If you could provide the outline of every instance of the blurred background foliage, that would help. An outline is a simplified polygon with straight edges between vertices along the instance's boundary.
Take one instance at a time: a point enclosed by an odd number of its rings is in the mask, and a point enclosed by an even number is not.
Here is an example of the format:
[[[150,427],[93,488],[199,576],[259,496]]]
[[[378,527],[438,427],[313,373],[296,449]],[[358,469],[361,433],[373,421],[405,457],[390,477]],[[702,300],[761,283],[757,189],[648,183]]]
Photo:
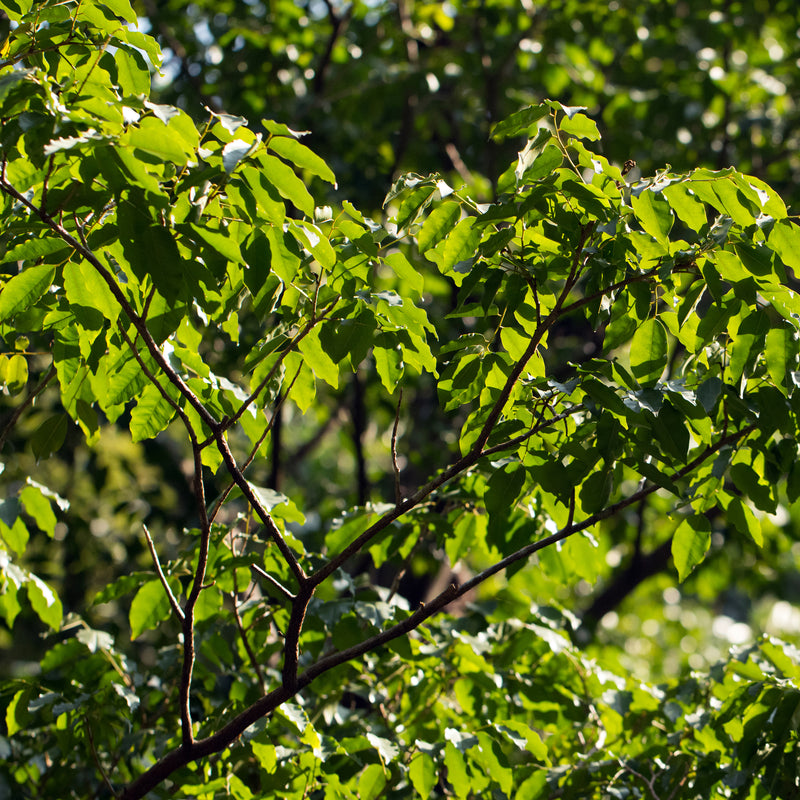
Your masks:
[[[599,127],[607,158],[619,164],[633,158],[645,175],[669,163],[677,171],[731,166],[766,180],[790,202],[798,184],[799,9],[792,0],[737,2],[730,0],[568,0],[563,3],[501,0],[364,2],[274,0],[183,2],[176,0],[141,0],[139,8],[165,50],[164,74],[156,79],[155,90],[161,98],[199,116],[202,105],[247,117],[254,126],[261,117],[284,119],[312,132],[310,143],[337,172],[340,192],[362,209],[378,209],[391,180],[401,171],[441,172],[457,183],[474,183],[476,192],[490,198],[498,173],[515,153],[513,141],[504,148],[489,141],[490,126],[521,107],[552,96],[569,105],[586,106]]]
[[[491,125],[522,106],[549,97],[586,108],[601,130],[605,157],[620,166],[631,159],[645,176],[670,163],[675,170],[731,166],[769,182],[792,205],[799,190],[800,7],[794,2],[572,0],[540,3],[498,0],[437,2],[339,2],[335,0],[140,0],[140,27],[157,37],[166,55],[161,73],[154,76],[154,101],[178,105],[200,120],[204,107],[244,116],[256,130],[262,117],[312,132],[305,141],[334,168],[339,182],[329,201],[346,199],[377,217],[390,184],[402,171],[437,172],[483,201],[492,200],[498,176],[523,143],[489,141]],[[712,556],[681,586],[670,564],[668,501],[655,497],[595,530],[598,547],[580,548],[580,559],[554,549],[508,580],[499,577],[482,591],[508,617],[526,618],[531,606],[552,605],[570,612],[576,643],[644,679],[707,667],[730,648],[769,632],[800,644],[799,507],[785,504],[764,519],[765,544],[762,550],[734,531],[715,526]],[[36,412],[21,420],[5,443],[6,476],[34,474],[70,502],[52,540],[31,542],[31,569],[56,584],[67,608],[117,635],[126,618],[114,602],[90,606],[97,591],[123,572],[151,568],[141,532],[144,522],[161,541],[176,541],[179,531],[194,524],[187,484],[187,456],[165,435],[155,443],[135,444],[108,425],[93,447],[71,431],[59,453],[36,465],[28,440],[41,421]],[[256,466],[250,480],[302,498],[310,522],[321,526],[350,505],[393,498],[390,436],[396,409],[367,370],[336,392],[327,389],[305,415],[283,408],[271,458]],[[399,431],[404,476],[411,485],[445,465],[462,421],[439,411],[434,387],[423,380],[404,395]],[[28,636],[19,635],[28,618],[17,620],[13,653],[10,632],[0,629],[1,669],[20,674],[31,668],[40,649],[32,614]],[[439,576],[445,552],[435,546],[414,551],[401,588],[415,604]],[[442,279],[426,274],[425,301],[444,341],[461,321],[444,319],[456,300]],[[596,346],[585,329],[562,329],[553,345],[567,362],[587,358]],[[236,347],[222,338],[203,356],[222,364],[236,362]],[[431,518],[469,500],[461,490],[440,496]],[[2,420],[8,420],[20,396],[0,397]],[[45,391],[36,405],[40,413],[57,400]],[[487,563],[490,554],[475,552],[472,567]]]

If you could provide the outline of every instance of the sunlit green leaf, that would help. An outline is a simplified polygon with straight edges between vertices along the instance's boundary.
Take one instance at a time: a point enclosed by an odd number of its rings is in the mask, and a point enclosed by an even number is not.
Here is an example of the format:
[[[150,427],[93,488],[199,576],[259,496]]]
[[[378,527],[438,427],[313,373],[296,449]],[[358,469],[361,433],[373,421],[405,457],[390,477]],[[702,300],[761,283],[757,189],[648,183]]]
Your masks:
[[[633,196],[631,200],[634,211],[643,229],[663,245],[667,245],[669,233],[673,223],[673,219],[670,205],[659,195],[649,189],[645,189],[637,196]]]
[[[711,528],[708,519],[701,515],[692,515],[684,519],[675,530],[672,540],[672,554],[680,581],[684,581],[696,566],[703,561],[709,548],[711,540]]]
[[[666,331],[662,322],[657,318],[650,318],[640,325],[633,337],[630,350],[630,356],[631,370],[635,378],[644,386],[653,386],[661,376],[667,363],[667,342]]]
[[[154,579],[143,584],[138,590],[131,603],[129,618],[132,640],[137,638],[145,631],[154,629],[162,622],[168,619],[173,612],[166,591],[160,580]],[[176,582],[169,582],[174,593],[176,589]]]
[[[25,310],[38,300],[47,290],[51,284],[55,273],[54,266],[43,264],[38,266],[30,266],[11,278],[3,287],[0,297],[0,322],[4,321]]]

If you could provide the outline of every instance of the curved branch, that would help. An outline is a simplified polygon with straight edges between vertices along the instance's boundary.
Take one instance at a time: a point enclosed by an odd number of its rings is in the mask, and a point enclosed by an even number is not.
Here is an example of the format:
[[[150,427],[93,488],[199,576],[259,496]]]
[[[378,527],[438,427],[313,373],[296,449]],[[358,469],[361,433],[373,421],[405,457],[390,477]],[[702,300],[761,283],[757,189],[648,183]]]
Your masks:
[[[625,508],[639,501],[661,488],[654,484],[643,488],[630,496],[576,523],[570,523],[559,531],[521,548],[457,587],[451,584],[439,595],[419,608],[403,621],[348,649],[334,652],[322,658],[299,675],[290,685],[285,682],[279,687],[255,702],[213,735],[170,752],[126,788],[120,800],[138,800],[180,767],[200,758],[225,749],[251,725],[274,710],[327,671],[375,649],[417,628],[426,620],[455,600],[465,595],[494,575],[537,552],[613,516]],[[757,425],[752,425],[722,437],[686,465],[669,476],[672,481],[685,477],[723,447],[745,437],[757,429]],[[307,601],[300,605],[304,611]]]

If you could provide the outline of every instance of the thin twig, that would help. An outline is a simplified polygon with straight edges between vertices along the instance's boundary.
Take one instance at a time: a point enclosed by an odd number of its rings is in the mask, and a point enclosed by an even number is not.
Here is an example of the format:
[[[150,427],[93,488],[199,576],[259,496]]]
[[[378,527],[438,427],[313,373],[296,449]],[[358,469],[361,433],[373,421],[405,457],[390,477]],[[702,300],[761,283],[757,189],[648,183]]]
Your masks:
[[[307,575],[286,542],[272,517],[261,502],[250,484],[243,475],[232,454],[222,432],[216,432],[215,437],[217,447],[223,458],[229,473],[266,528],[267,532],[280,551],[283,557],[300,585],[306,583]]]
[[[277,590],[283,597],[292,602],[296,599],[296,596],[293,594],[271,575],[262,568],[255,564],[251,564],[251,569],[257,574],[269,582],[271,586]]]
[[[233,569],[232,577],[233,583],[232,602],[235,622],[242,642],[251,665],[257,677],[262,694],[266,694],[266,683],[262,668],[256,656],[248,639],[239,611],[239,603],[238,599],[239,591],[237,573],[236,569]],[[231,539],[230,545],[231,551],[235,556],[233,539]]]
[[[338,302],[338,298],[325,306],[319,314],[315,308],[312,317],[304,327],[280,353],[275,363],[258,385],[244,401],[234,414],[222,423],[223,429],[227,429],[237,422],[244,413],[256,399],[269,383],[277,372],[285,359],[290,353],[296,350],[298,345],[311,331],[314,327],[325,319],[333,310]]]
[[[637,778],[638,778],[647,786],[649,793],[653,800],[660,800],[660,799],[654,788],[654,778],[649,780],[642,774],[625,764],[623,764],[622,769]]]
[[[498,444],[483,450],[481,456],[485,458],[500,452],[511,449],[518,446],[539,433],[543,430],[585,409],[584,404],[576,404],[547,420],[539,423],[524,433]]]
[[[391,452],[392,466],[394,477],[395,499],[396,504],[399,505],[402,501],[402,495],[397,455],[397,436],[402,398],[402,389],[400,389],[397,404],[391,439]]]
[[[135,345],[135,341],[130,338],[121,321],[118,321],[118,329],[121,335],[144,374],[152,385],[154,385],[163,398],[181,418],[186,426],[193,431],[187,417],[180,406],[175,399],[171,397],[167,391],[149,368],[137,349]]]
[[[84,713],[84,722],[86,727],[87,735],[93,760],[105,784],[111,793],[113,797],[117,797],[117,793],[113,785],[107,775],[100,761],[96,748],[92,728],[88,716]]]
[[[197,506],[201,519],[201,536],[197,563],[191,588],[188,595],[184,610],[183,629],[183,659],[180,689],[181,722],[183,747],[189,747],[194,740],[191,712],[191,689],[195,656],[194,610],[202,590],[209,587],[205,582],[210,547],[211,529],[207,514],[202,469],[201,449],[193,440],[193,451],[195,472],[194,485]]]
[[[168,598],[170,605],[178,618],[182,623],[184,620],[184,612],[171,589],[164,573],[151,535],[147,526],[143,523],[143,529],[147,544],[156,572]]]

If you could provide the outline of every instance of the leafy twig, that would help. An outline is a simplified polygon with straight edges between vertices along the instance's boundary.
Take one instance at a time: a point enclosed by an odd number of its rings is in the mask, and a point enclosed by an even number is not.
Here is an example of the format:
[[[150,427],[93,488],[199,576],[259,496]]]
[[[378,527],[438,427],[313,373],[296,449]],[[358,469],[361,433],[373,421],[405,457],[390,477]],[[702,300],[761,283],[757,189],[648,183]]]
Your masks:
[[[251,448],[247,458],[240,466],[240,470],[243,472],[250,466],[263,442],[272,429],[278,414],[288,396],[302,369],[302,364],[297,370],[293,379],[275,407],[272,415],[259,438]],[[221,493],[209,514],[209,518],[213,521],[216,517],[230,493],[237,484],[232,481]]]
[[[135,310],[109,271],[99,260],[92,250],[77,239],[43,209],[36,206],[8,182],[4,172],[0,176],[0,189],[21,203],[36,215],[64,241],[76,250],[101,276],[135,328],[160,370],[197,412],[201,420],[211,431],[228,470],[264,524],[269,534],[300,583],[305,579],[305,573],[283,538],[274,521],[258,499],[242,474],[224,438],[224,428],[169,363],[152,336],[144,320]]]

